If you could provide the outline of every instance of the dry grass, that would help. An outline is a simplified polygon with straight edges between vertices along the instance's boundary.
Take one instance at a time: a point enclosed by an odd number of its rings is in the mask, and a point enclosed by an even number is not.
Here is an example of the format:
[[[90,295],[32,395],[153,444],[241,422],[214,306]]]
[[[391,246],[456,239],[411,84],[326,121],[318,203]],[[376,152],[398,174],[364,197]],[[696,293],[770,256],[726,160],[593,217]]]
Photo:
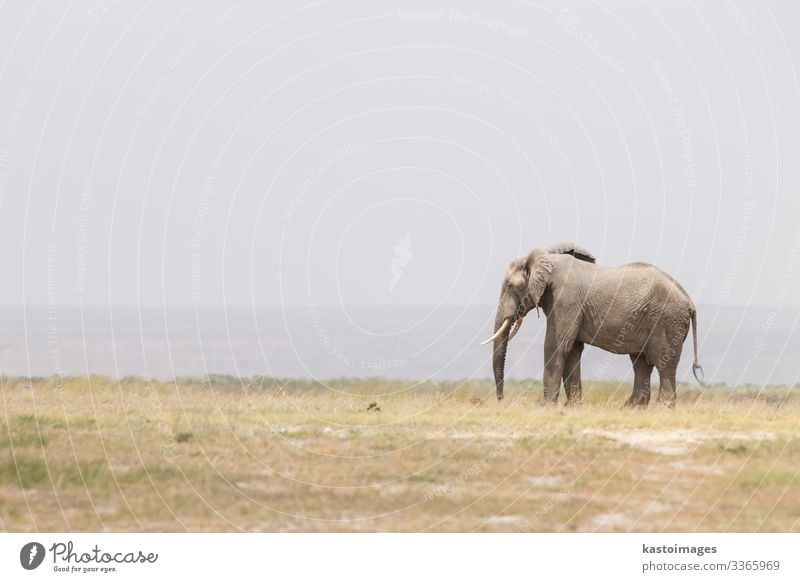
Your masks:
[[[503,403],[495,401],[491,382],[421,383],[339,379],[326,386],[313,383],[217,378],[209,382],[154,383],[93,377],[86,379],[2,379],[2,414],[0,418],[0,528],[9,531],[185,531],[800,531],[800,399],[795,388],[695,390],[680,386],[678,409],[620,410],[630,386],[607,383],[586,383],[583,407],[540,408],[541,385],[510,383]]]

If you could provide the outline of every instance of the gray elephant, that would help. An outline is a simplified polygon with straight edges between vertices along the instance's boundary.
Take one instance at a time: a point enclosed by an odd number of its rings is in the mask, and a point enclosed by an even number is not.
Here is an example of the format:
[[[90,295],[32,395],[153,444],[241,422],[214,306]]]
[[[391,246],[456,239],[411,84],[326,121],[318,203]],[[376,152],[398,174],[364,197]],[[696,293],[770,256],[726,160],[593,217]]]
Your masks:
[[[683,344],[691,325],[693,332],[694,356],[693,373],[702,385],[702,370],[697,359],[696,307],[686,292],[676,280],[653,265],[637,262],[618,267],[597,266],[591,252],[571,243],[563,243],[534,251],[511,262],[504,277],[495,319],[494,335],[483,343],[494,342],[493,367],[498,401],[503,399],[504,371],[508,343],[519,330],[524,317],[532,310],[541,307],[547,319],[544,353],[545,364],[543,378],[545,403],[557,403],[562,379],[568,404],[579,404],[582,393],[580,363],[584,345],[589,344],[617,354],[629,354],[634,368],[634,387],[625,405],[646,407],[650,400],[650,380],[654,366],[658,370],[660,378],[658,401],[672,408],[676,400],[676,372]]]

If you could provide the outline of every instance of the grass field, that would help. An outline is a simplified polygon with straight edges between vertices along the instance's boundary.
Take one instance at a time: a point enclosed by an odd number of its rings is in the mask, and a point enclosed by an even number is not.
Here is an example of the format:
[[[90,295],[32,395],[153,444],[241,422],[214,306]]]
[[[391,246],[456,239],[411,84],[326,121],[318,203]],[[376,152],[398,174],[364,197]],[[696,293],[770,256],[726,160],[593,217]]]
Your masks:
[[[327,385],[269,379],[153,382],[92,377],[79,379],[1,379],[0,454],[0,529],[8,531],[629,531],[800,531],[800,391],[788,388],[678,388],[678,409],[667,410],[653,404],[648,410],[619,409],[631,389],[629,385],[585,382],[583,406],[540,408],[541,384],[509,382],[504,402],[496,402],[491,381],[422,383],[376,380],[336,380]]]

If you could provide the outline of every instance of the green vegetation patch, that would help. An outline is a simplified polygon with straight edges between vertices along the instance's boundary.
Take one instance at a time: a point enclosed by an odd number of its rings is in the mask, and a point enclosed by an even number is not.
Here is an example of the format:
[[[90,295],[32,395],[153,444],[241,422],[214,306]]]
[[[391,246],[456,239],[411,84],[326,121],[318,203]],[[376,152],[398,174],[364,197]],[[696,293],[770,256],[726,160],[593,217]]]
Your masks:
[[[13,486],[20,487],[24,489],[43,484],[49,481],[46,463],[42,459],[22,457],[23,458],[10,458],[0,461],[0,484],[7,486]]]
[[[0,449],[15,448],[42,448],[47,445],[48,439],[44,429],[48,426],[53,426],[55,420],[48,417],[39,417],[38,423],[36,415],[24,414],[15,417],[9,424],[0,426]]]
[[[152,480],[156,484],[184,478],[179,468],[169,465],[165,466],[159,465],[148,465],[117,474],[117,480],[121,483],[125,483],[136,484]]]
[[[41,457],[16,456],[0,462],[0,485],[20,487],[24,489],[49,484],[52,480],[55,487],[59,489],[68,486],[88,486],[92,484],[108,482],[111,475],[107,464],[102,461],[82,461],[69,463],[61,461],[47,462]]]
[[[798,472],[781,469],[769,469],[747,468],[738,475],[736,480],[741,487],[747,489],[757,489],[765,487],[778,487],[785,488],[795,484],[800,480],[800,475]]]
[[[185,443],[194,440],[195,436],[193,432],[179,432],[175,435],[175,439],[177,443]]]

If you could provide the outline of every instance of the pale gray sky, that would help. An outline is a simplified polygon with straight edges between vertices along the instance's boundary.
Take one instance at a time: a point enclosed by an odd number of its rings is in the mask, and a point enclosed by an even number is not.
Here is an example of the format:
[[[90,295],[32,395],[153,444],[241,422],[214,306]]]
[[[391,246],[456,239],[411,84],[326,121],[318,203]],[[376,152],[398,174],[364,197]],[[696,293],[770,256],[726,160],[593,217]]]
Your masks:
[[[796,2],[502,2],[434,2],[340,1],[251,3],[90,1],[39,4],[12,0],[0,8],[0,270],[0,305],[213,305],[453,305],[494,303],[502,273],[510,259],[533,247],[575,239],[609,266],[637,259],[654,263],[677,277],[699,304],[800,306],[800,164],[800,37],[796,34],[800,5]]]

